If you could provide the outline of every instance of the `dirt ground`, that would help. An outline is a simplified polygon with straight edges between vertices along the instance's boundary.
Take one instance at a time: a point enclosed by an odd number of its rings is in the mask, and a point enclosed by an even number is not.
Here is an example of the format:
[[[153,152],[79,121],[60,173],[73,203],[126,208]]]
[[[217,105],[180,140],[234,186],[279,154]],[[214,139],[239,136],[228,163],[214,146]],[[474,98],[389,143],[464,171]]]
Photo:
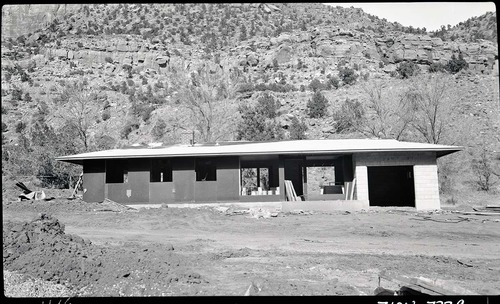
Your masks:
[[[112,211],[101,204],[89,204],[79,200],[56,199],[48,202],[36,201],[3,203],[4,269],[67,285],[78,296],[246,295],[372,295],[378,284],[378,275],[382,270],[395,275],[428,278],[484,295],[500,294],[500,216],[461,215],[450,210],[434,212],[418,212],[411,208],[373,208],[368,211],[323,213],[315,212],[278,213],[276,217],[256,218],[250,214],[223,208],[170,208]],[[393,283],[382,280],[381,285],[386,288],[398,288]]]

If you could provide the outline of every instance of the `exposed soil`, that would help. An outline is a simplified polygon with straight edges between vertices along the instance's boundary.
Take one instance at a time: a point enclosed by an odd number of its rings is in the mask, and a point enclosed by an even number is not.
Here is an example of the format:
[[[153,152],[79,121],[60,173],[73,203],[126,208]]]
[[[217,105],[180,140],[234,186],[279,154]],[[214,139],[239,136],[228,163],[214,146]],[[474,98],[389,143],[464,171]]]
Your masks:
[[[245,295],[353,295],[372,294],[378,285],[378,275],[383,269],[392,274],[441,280],[447,284],[467,289],[478,294],[500,294],[500,216],[463,215],[444,210],[439,212],[418,212],[411,208],[373,209],[369,211],[324,213],[307,212],[279,213],[277,217],[257,218],[244,214],[204,207],[196,209],[165,208],[134,211],[93,211],[111,209],[99,204],[88,204],[78,200],[57,199],[47,202],[15,202],[3,204],[3,237],[4,269],[68,285],[80,296]],[[381,281],[384,288],[397,288],[393,283]]]

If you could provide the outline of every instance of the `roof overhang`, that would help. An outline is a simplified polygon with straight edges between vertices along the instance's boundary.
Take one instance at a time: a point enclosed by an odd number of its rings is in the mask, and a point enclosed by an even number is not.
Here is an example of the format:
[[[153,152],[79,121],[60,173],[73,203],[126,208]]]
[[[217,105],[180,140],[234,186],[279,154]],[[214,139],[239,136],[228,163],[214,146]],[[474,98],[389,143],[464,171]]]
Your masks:
[[[337,140],[305,140],[285,141],[263,142],[247,142],[224,144],[194,145],[176,145],[165,147],[157,147],[151,148],[145,147],[125,149],[117,149],[85,153],[58,157],[56,160],[82,165],[85,160],[119,159],[142,158],[201,157],[234,156],[308,154],[308,155],[321,154],[344,154],[367,153],[408,152],[435,152],[437,158],[462,150],[462,147],[409,142],[402,142],[395,140],[369,139],[339,139]]]

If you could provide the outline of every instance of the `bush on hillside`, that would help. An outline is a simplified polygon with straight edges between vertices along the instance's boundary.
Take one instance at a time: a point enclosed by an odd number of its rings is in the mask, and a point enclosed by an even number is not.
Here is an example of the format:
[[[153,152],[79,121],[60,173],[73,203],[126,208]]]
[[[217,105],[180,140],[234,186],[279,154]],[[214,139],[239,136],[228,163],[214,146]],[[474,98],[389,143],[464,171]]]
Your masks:
[[[446,70],[453,74],[458,73],[460,70],[469,68],[468,67],[468,63],[464,60],[462,53],[460,53],[457,59],[454,53],[451,58],[448,62],[446,66]]]
[[[358,75],[355,74],[354,70],[348,67],[342,67],[340,68],[339,69],[339,73],[338,75],[340,79],[345,84],[350,85],[355,83],[357,79]]]
[[[310,118],[318,118],[322,117],[326,115],[328,105],[328,101],[321,92],[318,91],[317,90],[309,101],[308,100],[307,107]]]
[[[349,132],[355,130],[361,123],[365,112],[363,107],[361,103],[356,99],[352,100],[347,98],[344,102],[339,110],[334,113],[333,117],[335,121],[335,125],[337,133]]]
[[[320,91],[325,89],[325,85],[319,80],[320,79],[314,78],[309,84],[308,86],[311,91],[315,92]]]
[[[428,72],[431,73],[442,72],[446,72],[446,66],[438,62],[433,62],[429,67]]]
[[[419,74],[420,70],[419,66],[413,62],[409,61],[410,62],[403,62],[399,64],[396,70],[400,77],[404,79],[404,78],[408,78]]]
[[[303,120],[299,120],[298,118],[294,116],[291,120],[291,123],[289,131],[290,133],[290,139],[293,140],[299,140],[306,139],[306,135],[305,133],[307,132],[308,128],[304,121]]]

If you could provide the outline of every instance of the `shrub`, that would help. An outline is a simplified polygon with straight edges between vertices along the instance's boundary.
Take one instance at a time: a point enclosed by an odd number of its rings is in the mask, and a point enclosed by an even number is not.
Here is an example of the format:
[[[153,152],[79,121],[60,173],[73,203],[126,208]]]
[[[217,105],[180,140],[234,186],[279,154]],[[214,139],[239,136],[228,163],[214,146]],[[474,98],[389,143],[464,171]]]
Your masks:
[[[237,90],[237,92],[242,93],[248,92],[252,92],[254,90],[254,86],[250,83],[244,83],[240,84]]]
[[[314,78],[310,83],[308,86],[311,91],[316,92],[324,89],[325,87],[321,81],[319,80],[320,79]]]
[[[309,116],[312,118],[317,118],[325,116],[328,105],[328,101],[321,92],[317,91],[316,91],[313,96],[308,102],[307,105]]]
[[[139,124],[135,122],[130,122],[130,121],[126,123],[121,132],[121,134],[120,134],[122,139],[128,139],[129,134],[133,131],[139,128]]]
[[[453,54],[451,58],[448,62],[446,66],[446,68],[450,73],[454,74],[458,72],[463,69],[467,69],[468,68],[468,64],[464,59],[462,53],[460,53],[458,58],[458,60],[454,54]]]
[[[333,88],[337,89],[339,88],[339,84],[340,80],[336,77],[329,74],[328,80],[326,85],[329,90]]]
[[[26,125],[23,121],[19,121],[16,125],[15,128],[15,132],[20,134],[21,133],[26,129]]]
[[[420,69],[418,65],[410,61],[411,62],[403,62],[399,64],[396,70],[396,71],[400,76],[402,78],[408,78],[417,75],[420,71]]]
[[[12,100],[18,101],[22,100],[22,90],[16,87],[14,87],[12,93]]]
[[[101,117],[103,121],[104,121],[108,120],[111,116],[109,110],[105,110],[105,112],[104,110]]]
[[[307,126],[304,121],[299,121],[299,119],[294,116],[291,120],[290,131],[290,139],[295,140],[299,140],[306,139],[306,133],[308,129]]]
[[[364,109],[362,105],[359,101],[355,100],[350,100],[348,97],[344,102],[339,110],[334,113],[333,117],[335,121],[335,126],[338,133],[354,130],[361,122],[364,115]]]
[[[358,76],[355,74],[354,70],[348,67],[341,67],[339,70],[339,74],[338,74],[340,79],[344,84],[348,84],[349,85],[355,83]]]
[[[113,61],[111,57],[108,56],[104,58],[105,62],[110,63],[114,62]]]
[[[429,67],[428,72],[430,73],[441,72],[445,72],[446,70],[446,66],[438,62],[433,62]]]
[[[265,117],[268,118],[272,119],[278,116],[279,114],[280,103],[279,101],[274,99],[273,96],[266,92],[265,92],[262,97],[259,98],[258,101],[257,105],[256,110],[257,111]]]
[[[494,171],[492,163],[488,156],[488,153],[484,147],[483,147],[478,156],[472,160],[472,165],[471,163],[472,170],[476,177],[476,183],[479,189],[485,191],[490,191],[492,187],[496,182],[492,179],[496,176],[500,175]]]
[[[6,125],[3,121],[1,125],[2,131],[2,133],[8,131],[8,128],[7,123]]]
[[[156,141],[160,139],[164,136],[167,126],[166,122],[162,119],[160,118],[155,125],[152,130],[152,134]]]

